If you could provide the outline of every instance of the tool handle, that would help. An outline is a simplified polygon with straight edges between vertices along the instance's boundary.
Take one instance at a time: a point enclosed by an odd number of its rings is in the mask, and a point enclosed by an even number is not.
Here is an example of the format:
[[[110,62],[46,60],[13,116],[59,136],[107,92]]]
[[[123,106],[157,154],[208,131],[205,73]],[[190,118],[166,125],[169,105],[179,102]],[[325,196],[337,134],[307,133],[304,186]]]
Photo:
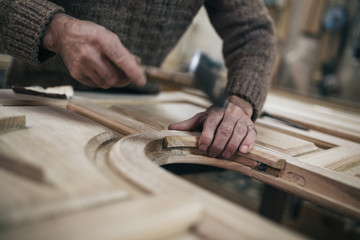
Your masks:
[[[194,76],[190,74],[186,73],[169,71],[160,69],[160,68],[149,66],[144,66],[145,75],[149,78],[159,81],[165,84],[177,85],[184,86],[194,87],[195,83]]]

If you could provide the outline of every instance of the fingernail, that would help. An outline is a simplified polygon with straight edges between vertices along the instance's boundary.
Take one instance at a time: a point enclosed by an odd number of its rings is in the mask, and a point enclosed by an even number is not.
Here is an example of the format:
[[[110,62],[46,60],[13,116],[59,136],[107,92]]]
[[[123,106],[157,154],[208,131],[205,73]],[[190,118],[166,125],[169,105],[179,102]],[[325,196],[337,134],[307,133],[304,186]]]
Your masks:
[[[242,147],[241,145],[240,152],[245,153],[247,153],[248,147],[247,145],[243,145]]]
[[[213,152],[209,152],[208,156],[209,155],[211,157],[216,158],[217,156],[217,154]]]
[[[225,152],[224,153],[223,151],[222,156],[227,159],[231,157],[231,153],[227,151]]]
[[[207,151],[207,147],[204,145],[200,145],[199,148],[201,151]]]

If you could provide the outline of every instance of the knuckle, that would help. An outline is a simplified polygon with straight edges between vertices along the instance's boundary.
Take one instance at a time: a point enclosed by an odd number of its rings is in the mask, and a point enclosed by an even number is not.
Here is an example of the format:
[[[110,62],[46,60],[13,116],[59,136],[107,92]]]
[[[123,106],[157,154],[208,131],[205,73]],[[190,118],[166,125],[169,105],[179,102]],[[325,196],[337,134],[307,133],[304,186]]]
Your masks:
[[[247,134],[247,130],[246,127],[240,127],[239,129],[238,127],[237,133],[238,137],[242,137]]]
[[[230,137],[232,135],[233,131],[233,127],[230,125],[222,125],[220,129],[220,134],[225,137]]]
[[[91,59],[90,54],[90,52],[88,48],[84,47],[80,49],[78,55],[78,60],[81,62],[87,62]]]

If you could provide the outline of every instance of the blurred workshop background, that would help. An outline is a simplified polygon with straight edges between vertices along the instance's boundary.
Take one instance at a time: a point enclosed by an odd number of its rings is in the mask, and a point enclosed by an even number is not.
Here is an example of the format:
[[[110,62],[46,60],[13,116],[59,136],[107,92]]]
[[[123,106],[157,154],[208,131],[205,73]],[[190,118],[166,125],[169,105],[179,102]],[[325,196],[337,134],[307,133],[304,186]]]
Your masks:
[[[272,80],[272,87],[309,96],[323,98],[343,104],[348,104],[358,106],[360,100],[360,0],[264,0],[275,23],[278,41],[278,57]],[[205,9],[201,9],[197,17],[182,39],[164,63],[162,67],[175,70],[185,70],[196,50],[200,50],[208,54],[222,64],[221,40],[213,29],[208,20]]]
[[[272,88],[316,98],[324,99],[338,104],[360,108],[360,0],[264,0],[275,23],[278,42],[278,55],[272,78]],[[359,239],[360,233],[359,224],[346,218],[320,208],[308,202],[303,203],[301,199],[292,196],[287,202],[288,206],[281,221],[285,225],[315,239]],[[186,71],[194,53],[199,50],[204,52],[223,65],[222,49],[222,43],[209,21],[205,9],[202,8],[185,34],[163,64],[164,69],[179,71]],[[177,172],[186,179],[196,183],[254,211],[261,209],[261,195],[265,186],[257,180],[242,176],[236,172],[223,171],[219,174],[215,168],[214,173],[207,171],[203,175]],[[0,86],[2,86],[11,57],[0,53]],[[226,69],[223,67],[223,75],[226,76]],[[269,194],[273,191],[268,188]],[[301,212],[299,206],[303,206]]]

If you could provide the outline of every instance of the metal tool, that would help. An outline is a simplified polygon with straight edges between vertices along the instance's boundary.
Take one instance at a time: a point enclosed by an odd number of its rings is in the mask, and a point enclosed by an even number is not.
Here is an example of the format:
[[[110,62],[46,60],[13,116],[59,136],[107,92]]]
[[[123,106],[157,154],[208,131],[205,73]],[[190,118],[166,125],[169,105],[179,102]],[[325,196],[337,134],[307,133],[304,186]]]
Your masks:
[[[179,86],[184,86],[199,89],[205,92],[213,104],[219,107],[223,107],[226,103],[227,95],[225,91],[225,81],[223,81],[219,75],[219,70],[222,68],[219,64],[212,60],[205,54],[201,52],[196,52],[192,59],[191,63],[189,67],[189,73],[168,71],[158,68],[149,66],[145,66],[144,68],[146,76],[156,81],[159,81],[163,83],[168,84]]]

